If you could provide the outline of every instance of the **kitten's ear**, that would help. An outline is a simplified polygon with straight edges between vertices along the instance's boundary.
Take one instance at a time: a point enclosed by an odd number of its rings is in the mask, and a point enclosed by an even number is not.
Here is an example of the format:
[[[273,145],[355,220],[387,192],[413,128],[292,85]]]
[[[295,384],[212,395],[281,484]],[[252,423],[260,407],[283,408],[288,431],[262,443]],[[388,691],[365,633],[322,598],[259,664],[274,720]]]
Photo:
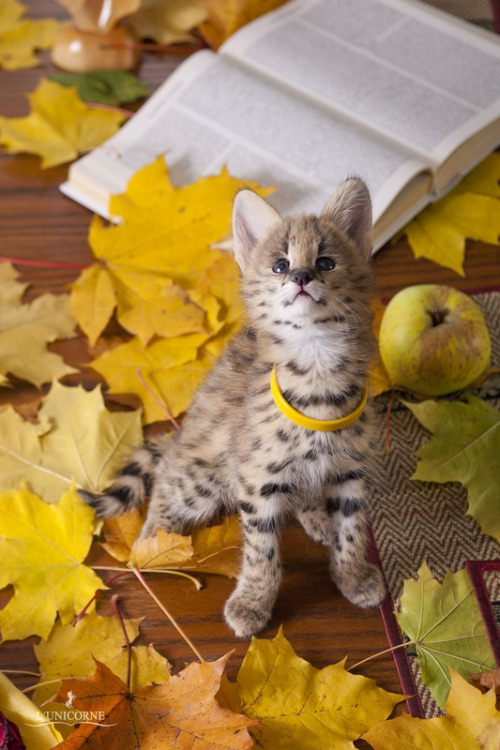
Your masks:
[[[372,248],[372,214],[370,194],[364,182],[357,178],[352,178],[345,181],[337,190],[327,204],[321,215],[331,220],[345,232],[349,238],[353,240],[363,257],[369,259]]]
[[[267,202],[256,193],[248,189],[244,189],[237,193],[233,206],[233,229],[235,257],[243,272],[246,268],[252,251],[257,243],[266,236],[275,225],[281,222],[281,217]]]

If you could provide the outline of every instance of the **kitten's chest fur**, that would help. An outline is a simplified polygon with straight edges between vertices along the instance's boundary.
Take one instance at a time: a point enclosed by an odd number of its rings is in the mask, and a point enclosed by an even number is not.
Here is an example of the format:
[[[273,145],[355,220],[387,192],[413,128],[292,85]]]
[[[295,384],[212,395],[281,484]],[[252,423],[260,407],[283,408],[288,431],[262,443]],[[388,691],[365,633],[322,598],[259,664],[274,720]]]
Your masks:
[[[228,350],[210,375],[192,407],[179,442],[188,445],[195,441],[195,434],[204,434],[204,460],[213,465],[216,452],[221,480],[229,490],[225,502],[231,509],[242,494],[242,484],[247,494],[261,496],[265,485],[288,485],[292,490],[287,505],[301,506],[312,493],[319,492],[328,476],[342,473],[348,455],[362,452],[366,439],[360,433],[358,426],[337,432],[323,432],[307,429],[291,422],[275,403],[270,389],[270,375],[275,363],[280,387],[288,402],[300,412],[317,419],[336,419],[352,411],[362,396],[366,372],[366,351],[356,357],[360,342],[350,342],[344,320],[330,320],[317,329],[317,311],[313,307],[297,321],[286,316],[286,308],[278,318],[269,303],[270,322],[265,312],[265,328],[260,323],[258,315],[234,338]],[[190,463],[192,453],[185,451],[185,460]]]

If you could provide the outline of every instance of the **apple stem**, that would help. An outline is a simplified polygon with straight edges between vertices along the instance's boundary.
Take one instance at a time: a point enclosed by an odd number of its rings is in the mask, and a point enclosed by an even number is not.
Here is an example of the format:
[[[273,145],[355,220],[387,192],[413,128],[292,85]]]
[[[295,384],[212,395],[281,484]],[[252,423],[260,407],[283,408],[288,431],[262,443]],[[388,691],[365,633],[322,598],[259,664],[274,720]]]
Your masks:
[[[427,311],[431,319],[432,325],[434,327],[441,325],[445,320],[449,313],[449,309],[436,309]]]
[[[390,451],[390,447],[391,425],[390,423],[392,410],[394,403],[396,393],[394,387],[391,390],[391,395],[387,410],[386,419],[385,438],[384,447],[384,451],[387,455]]]

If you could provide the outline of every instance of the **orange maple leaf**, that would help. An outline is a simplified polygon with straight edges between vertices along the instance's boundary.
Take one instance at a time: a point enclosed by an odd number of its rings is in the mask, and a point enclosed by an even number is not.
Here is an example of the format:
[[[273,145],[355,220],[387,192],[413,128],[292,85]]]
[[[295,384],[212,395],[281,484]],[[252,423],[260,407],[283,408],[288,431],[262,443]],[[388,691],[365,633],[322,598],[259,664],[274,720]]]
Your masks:
[[[288,0],[207,0],[207,10],[208,16],[207,21],[199,25],[199,31],[207,43],[214,48],[218,48],[223,42],[237,30],[258,17],[284,4]]]
[[[166,683],[139,688],[131,693],[125,684],[104,665],[96,660],[96,671],[87,677],[63,680],[60,690],[53,700],[65,703],[71,698],[71,710],[83,714],[84,721],[57,747],[61,750],[77,750],[84,747],[88,750],[114,750],[158,750],[174,744],[177,750],[214,750],[223,747],[229,750],[245,750],[252,747],[253,742],[247,730],[255,722],[220,705],[215,698],[229,654],[215,662],[191,663],[179,674],[170,678]],[[90,721],[84,720],[86,711]]]

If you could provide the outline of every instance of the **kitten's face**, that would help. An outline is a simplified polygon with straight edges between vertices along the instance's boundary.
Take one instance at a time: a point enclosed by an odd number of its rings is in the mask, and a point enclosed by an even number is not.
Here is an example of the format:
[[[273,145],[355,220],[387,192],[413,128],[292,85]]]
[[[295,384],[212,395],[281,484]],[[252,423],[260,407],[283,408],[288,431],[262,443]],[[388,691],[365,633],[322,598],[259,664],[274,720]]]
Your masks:
[[[369,262],[359,254],[353,244],[331,221],[324,217],[303,216],[283,221],[273,228],[267,238],[256,245],[244,274],[242,288],[250,315],[258,320],[272,324],[273,320],[287,321],[291,325],[299,325],[303,328],[345,322],[351,330],[354,324],[358,327],[362,319],[369,320],[369,314],[366,310],[371,278]]]

